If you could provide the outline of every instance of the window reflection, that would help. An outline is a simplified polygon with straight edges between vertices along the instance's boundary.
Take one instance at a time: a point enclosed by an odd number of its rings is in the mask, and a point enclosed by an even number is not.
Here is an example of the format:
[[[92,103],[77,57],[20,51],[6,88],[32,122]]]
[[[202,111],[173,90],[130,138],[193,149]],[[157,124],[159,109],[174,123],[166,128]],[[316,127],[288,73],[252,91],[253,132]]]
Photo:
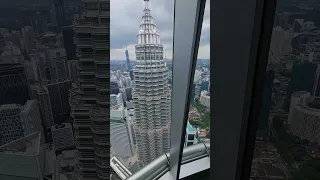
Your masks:
[[[319,179],[320,175],[319,171],[320,163],[318,156],[320,149],[320,126],[319,83],[319,53],[320,35],[318,27],[320,22],[317,14],[319,14],[319,2],[315,1],[278,1],[270,47],[268,65],[265,75],[265,81],[262,100],[262,107],[260,115],[253,160],[252,161],[251,179]]]

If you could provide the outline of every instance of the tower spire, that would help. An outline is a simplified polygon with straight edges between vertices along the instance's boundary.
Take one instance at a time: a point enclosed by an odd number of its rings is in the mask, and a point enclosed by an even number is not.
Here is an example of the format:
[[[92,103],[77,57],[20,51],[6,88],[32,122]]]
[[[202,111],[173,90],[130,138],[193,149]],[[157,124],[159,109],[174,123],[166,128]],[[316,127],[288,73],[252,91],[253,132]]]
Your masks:
[[[145,2],[145,9],[148,9],[148,4],[149,0],[144,0]]]

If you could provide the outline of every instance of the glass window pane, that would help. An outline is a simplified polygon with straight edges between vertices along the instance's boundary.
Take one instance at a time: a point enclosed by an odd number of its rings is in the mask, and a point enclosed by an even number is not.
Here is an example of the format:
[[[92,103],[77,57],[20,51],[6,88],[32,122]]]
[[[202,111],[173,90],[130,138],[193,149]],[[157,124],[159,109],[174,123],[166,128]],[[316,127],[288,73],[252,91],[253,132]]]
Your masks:
[[[265,74],[264,91],[263,89],[262,106],[256,138],[254,154],[252,162],[251,179],[271,179],[275,177],[285,179],[319,179],[320,175],[319,167],[320,163],[318,156],[319,152],[320,132],[319,125],[320,121],[319,96],[319,70],[318,66],[319,62],[319,31],[318,27],[320,22],[318,17],[319,9],[315,7],[320,4],[315,1],[278,1],[270,46],[268,64]]]
[[[209,136],[210,128],[210,1],[206,1],[205,10],[203,21],[199,47],[198,51],[198,55],[196,67],[194,74],[194,79],[192,83],[191,93],[190,98],[190,106],[187,125],[186,130],[186,134],[185,147],[191,145],[203,142],[210,142],[210,134]],[[195,137],[190,140],[190,136]]]

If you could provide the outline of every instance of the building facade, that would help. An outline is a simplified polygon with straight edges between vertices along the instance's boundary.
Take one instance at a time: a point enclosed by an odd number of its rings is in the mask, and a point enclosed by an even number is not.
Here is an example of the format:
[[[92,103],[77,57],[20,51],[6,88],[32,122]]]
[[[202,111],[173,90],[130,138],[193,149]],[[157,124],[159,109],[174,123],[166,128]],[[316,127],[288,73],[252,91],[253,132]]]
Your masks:
[[[64,124],[52,126],[51,129],[52,136],[53,142],[53,146],[55,150],[63,150],[74,146],[74,140],[73,136],[72,125],[69,123],[62,123]]]
[[[138,159],[138,165],[141,167],[149,163],[161,155],[169,151],[170,147],[170,133],[171,111],[171,93],[168,84],[168,68],[163,59],[164,48],[160,40],[160,34],[157,32],[156,25],[153,21],[153,17],[148,6],[148,1],[145,1],[145,8],[143,12],[142,21],[140,25],[140,30],[137,37],[137,45],[135,46],[136,56],[136,63],[133,69],[135,85],[133,91],[133,99],[135,111],[134,126],[135,138],[137,147]]]
[[[70,92],[70,97],[71,115],[74,119],[73,126],[75,130],[75,142],[79,156],[79,163],[76,170],[73,174],[74,179],[79,179],[83,180],[90,179],[106,179],[110,178],[109,172],[110,154],[110,139],[109,110],[110,104],[109,83],[110,79],[109,75],[110,55],[109,29],[110,7],[110,0],[101,0],[99,1],[84,1],[85,10],[83,16],[76,22],[74,27],[75,39],[77,50],[79,69],[79,84],[74,84]]]

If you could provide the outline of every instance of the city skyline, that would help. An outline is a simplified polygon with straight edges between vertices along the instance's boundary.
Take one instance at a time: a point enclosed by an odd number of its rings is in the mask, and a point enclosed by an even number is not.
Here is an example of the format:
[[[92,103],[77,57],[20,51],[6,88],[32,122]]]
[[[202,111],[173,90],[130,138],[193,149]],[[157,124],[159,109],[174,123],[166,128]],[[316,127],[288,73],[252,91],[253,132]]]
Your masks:
[[[141,22],[141,17],[138,15],[142,13],[139,10],[144,8],[144,4],[143,0],[124,0],[118,1],[114,0],[110,0],[110,7],[111,5],[110,14],[111,18],[110,19],[110,60],[124,60],[126,59],[125,55],[126,45],[129,52],[130,60],[136,60],[135,50],[135,46],[137,42],[136,37],[137,37],[136,33]],[[154,19],[158,28],[158,30],[161,36],[161,43],[165,46],[165,51],[164,56],[168,59],[172,59],[173,37],[173,24],[174,18],[173,14],[174,4],[174,0],[165,0],[161,1],[150,1],[149,7],[153,14]],[[203,59],[210,59],[210,1],[207,1],[204,16],[200,44],[198,54],[198,58]]]

